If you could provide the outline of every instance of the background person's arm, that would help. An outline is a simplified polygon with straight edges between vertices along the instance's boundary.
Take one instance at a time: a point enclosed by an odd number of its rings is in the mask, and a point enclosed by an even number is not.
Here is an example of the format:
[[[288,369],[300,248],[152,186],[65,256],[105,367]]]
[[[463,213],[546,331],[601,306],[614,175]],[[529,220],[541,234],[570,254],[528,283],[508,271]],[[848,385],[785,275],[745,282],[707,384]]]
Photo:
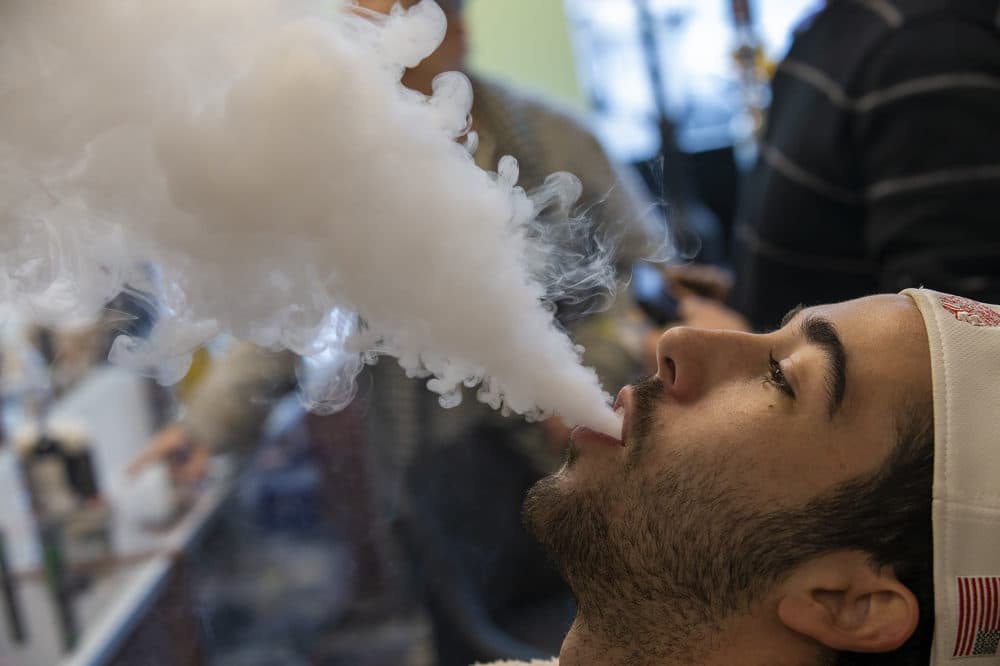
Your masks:
[[[239,344],[213,364],[204,379],[193,391],[182,419],[166,426],[153,436],[146,447],[130,466],[133,473],[138,473],[149,464],[160,462],[168,463],[174,480],[184,484],[194,484],[200,481],[208,470],[209,455],[214,452],[230,451],[245,452],[258,442],[265,422],[274,404],[296,385],[296,356],[289,351],[275,352],[247,344]]]
[[[245,343],[238,345],[218,360],[204,380],[194,391],[183,422],[188,431],[197,439],[215,450],[238,450],[247,448],[257,442],[264,422],[276,402],[296,386],[295,370],[297,357],[290,351],[276,352]]]

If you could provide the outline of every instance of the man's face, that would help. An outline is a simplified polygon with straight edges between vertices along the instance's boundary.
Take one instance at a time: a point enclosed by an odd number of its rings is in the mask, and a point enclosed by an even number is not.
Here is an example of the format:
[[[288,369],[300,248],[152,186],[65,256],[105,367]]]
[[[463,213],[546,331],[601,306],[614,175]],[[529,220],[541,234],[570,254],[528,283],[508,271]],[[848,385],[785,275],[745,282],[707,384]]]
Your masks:
[[[763,335],[684,328],[669,329],[659,341],[657,375],[624,390],[619,398],[625,418],[621,443],[585,430],[575,430],[568,464],[533,489],[526,505],[526,519],[560,566],[582,605],[606,621],[605,632],[654,631],[635,624],[644,609],[666,623],[664,612],[680,612],[689,626],[713,620],[713,606],[730,612],[768,593],[757,585],[755,572],[780,570],[784,544],[800,539],[811,503],[849,482],[879,470],[896,443],[897,415],[905,405],[929,405],[931,386],[927,339],[920,315],[909,297],[886,295],[796,312],[779,331]],[[655,607],[661,599],[671,610]]]

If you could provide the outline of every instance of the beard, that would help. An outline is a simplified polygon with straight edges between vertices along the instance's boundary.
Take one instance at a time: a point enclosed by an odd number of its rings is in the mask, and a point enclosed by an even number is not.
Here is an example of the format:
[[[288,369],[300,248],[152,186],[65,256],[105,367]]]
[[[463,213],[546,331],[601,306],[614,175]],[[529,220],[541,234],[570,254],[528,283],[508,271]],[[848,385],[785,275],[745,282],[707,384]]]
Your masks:
[[[755,561],[769,551],[770,545],[749,543],[762,517],[747,511],[743,493],[719,487],[715,464],[679,456],[668,469],[651,478],[641,477],[639,466],[626,462],[619,483],[585,486],[564,483],[560,473],[541,480],[529,491],[525,504],[525,522],[556,565],[577,599],[579,621],[585,624],[589,634],[608,646],[645,645],[646,657],[694,662],[702,651],[709,651],[724,619],[753,595]]]
[[[717,646],[724,621],[748,610],[782,575],[811,555],[831,548],[817,522],[826,515],[820,502],[785,510],[765,507],[752,488],[739,482],[744,458],[738,462],[717,447],[714,453],[677,447],[662,468],[652,473],[643,466],[644,454],[656,429],[654,410],[664,386],[654,379],[635,384],[631,450],[620,468],[601,478],[567,480],[574,463],[573,454],[560,472],[537,483],[529,492],[525,504],[525,523],[552,558],[577,598],[579,619],[593,638],[609,647],[643,646],[643,659],[668,659],[691,662]]]

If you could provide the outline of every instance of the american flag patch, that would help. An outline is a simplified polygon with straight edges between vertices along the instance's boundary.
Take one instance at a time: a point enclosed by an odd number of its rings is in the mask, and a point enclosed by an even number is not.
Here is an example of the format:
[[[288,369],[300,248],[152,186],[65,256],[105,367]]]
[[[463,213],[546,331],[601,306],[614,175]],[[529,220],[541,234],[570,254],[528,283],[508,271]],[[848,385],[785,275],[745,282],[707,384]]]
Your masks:
[[[996,656],[1000,647],[1000,577],[957,577],[959,605],[958,629],[953,657],[967,657]]]

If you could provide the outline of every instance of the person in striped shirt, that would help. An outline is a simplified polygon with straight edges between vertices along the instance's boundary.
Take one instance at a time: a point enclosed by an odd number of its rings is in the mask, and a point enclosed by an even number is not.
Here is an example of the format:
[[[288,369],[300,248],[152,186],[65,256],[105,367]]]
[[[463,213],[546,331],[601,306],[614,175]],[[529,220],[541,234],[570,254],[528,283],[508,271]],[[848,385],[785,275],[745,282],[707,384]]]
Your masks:
[[[794,304],[829,302],[922,285],[994,302],[1000,300],[1000,155],[1000,4],[996,0],[833,0],[803,24],[773,81],[773,98],[756,165],[742,186],[740,211],[734,227],[736,281],[732,304],[756,331],[776,326],[782,314]]]

